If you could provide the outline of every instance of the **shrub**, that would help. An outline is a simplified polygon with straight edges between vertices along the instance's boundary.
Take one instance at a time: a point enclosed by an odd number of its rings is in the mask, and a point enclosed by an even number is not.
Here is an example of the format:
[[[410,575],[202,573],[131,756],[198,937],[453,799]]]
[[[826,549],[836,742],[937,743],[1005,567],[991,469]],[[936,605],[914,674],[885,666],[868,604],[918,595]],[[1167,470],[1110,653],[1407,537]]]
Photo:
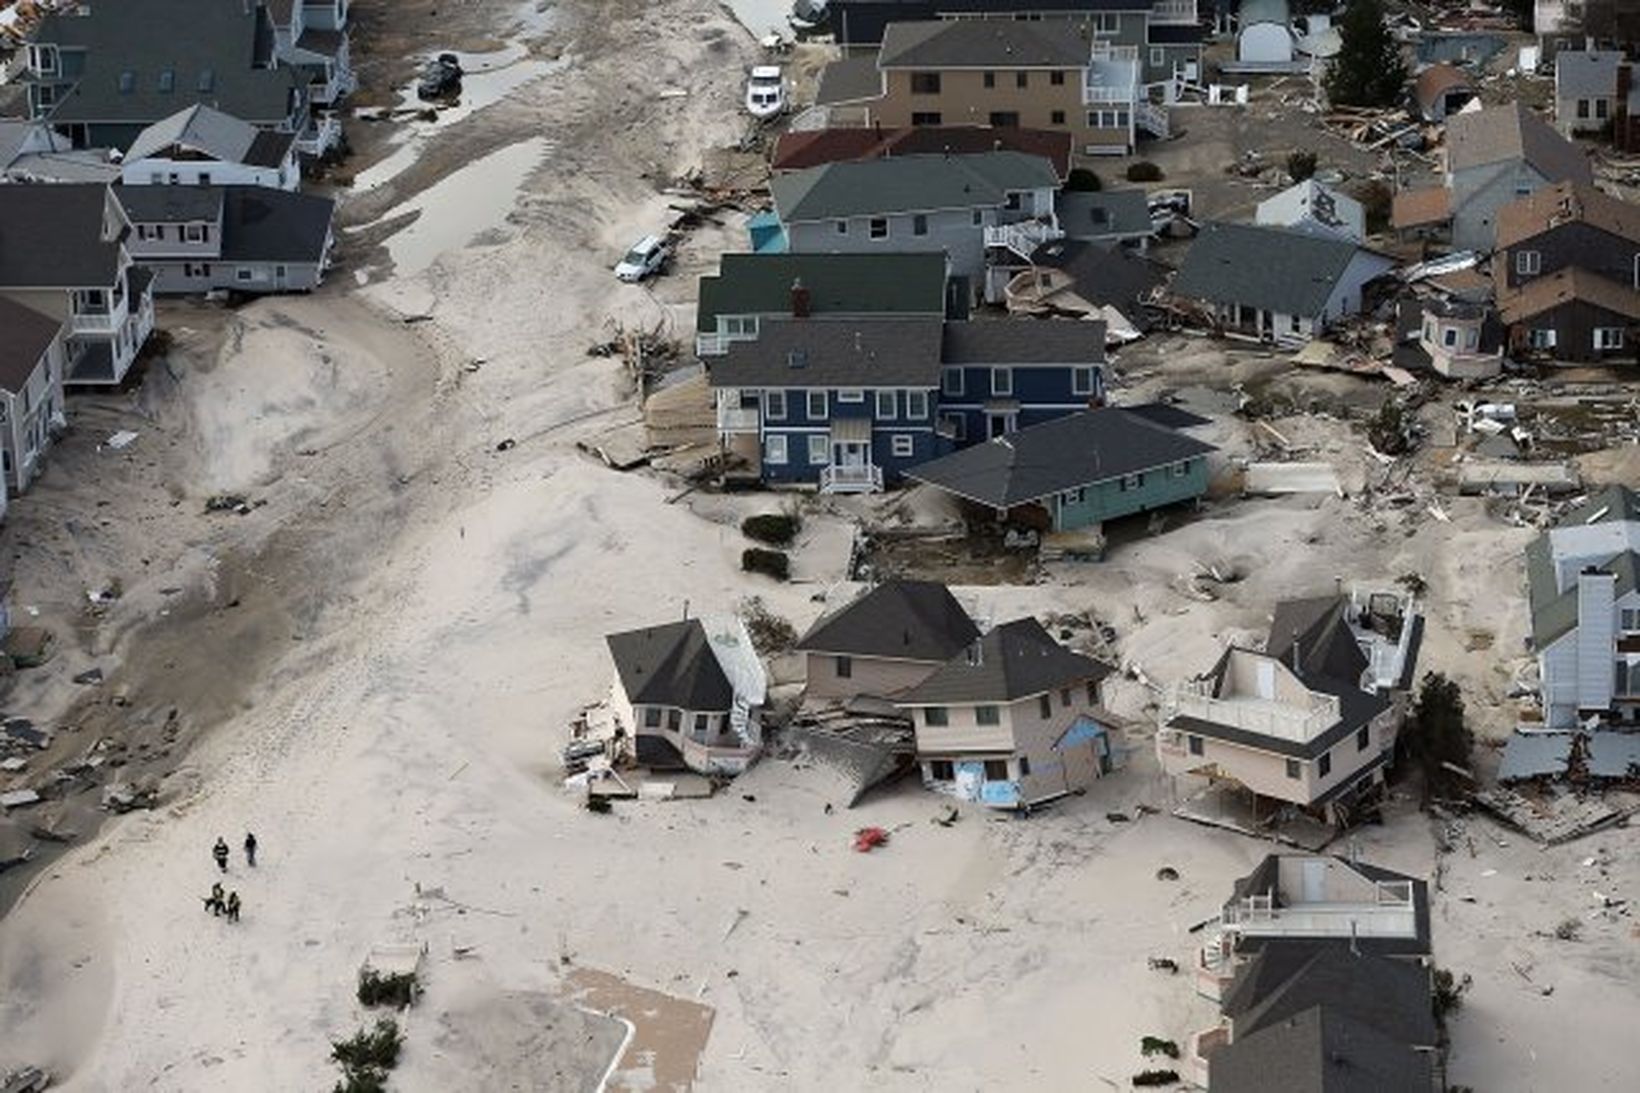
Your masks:
[[[755,548],[749,548],[743,551],[741,563],[743,571],[751,573],[761,573],[779,581],[786,581],[789,576],[789,557],[784,551]]]
[[[1318,159],[1316,152],[1300,149],[1291,153],[1287,160],[1287,171],[1294,182],[1300,182],[1313,177],[1317,168]]]
[[[796,642],[798,635],[792,624],[787,620],[770,612],[760,597],[752,596],[741,603],[740,612],[756,650],[761,654],[767,655],[785,652]]]
[[[786,513],[768,513],[754,515],[746,518],[741,525],[741,530],[747,537],[756,541],[781,546],[790,544],[801,527],[801,519],[794,514]]]
[[[1157,1054],[1162,1054],[1174,1059],[1178,1059],[1180,1055],[1180,1050],[1176,1042],[1146,1035],[1141,1039],[1141,1053],[1147,1057]]]
[[[1432,977],[1433,987],[1432,1005],[1434,1017],[1438,1023],[1444,1026],[1446,1018],[1461,1007],[1463,995],[1472,983],[1471,977],[1466,973],[1460,981],[1450,970],[1436,969]]]
[[[379,1018],[372,1029],[362,1029],[350,1039],[333,1042],[331,1058],[346,1070],[372,1068],[384,1070],[392,1069],[398,1061],[403,1039],[396,1022],[391,1018]]]
[[[1411,448],[1409,428],[1404,411],[1394,399],[1386,398],[1375,417],[1368,423],[1367,430],[1369,441],[1376,450],[1386,455],[1398,455],[1406,453]]]
[[[365,1006],[391,1005],[397,1008],[403,1008],[413,1004],[419,991],[418,977],[415,972],[395,973],[384,975],[372,970],[366,970],[360,975],[357,993],[358,1001]]]
[[[1143,1071],[1134,1075],[1131,1080],[1133,1087],[1149,1087],[1178,1084],[1179,1079],[1178,1073],[1174,1070],[1167,1069],[1153,1069]]]
[[[1102,190],[1102,181],[1096,172],[1088,168],[1082,167],[1072,168],[1069,174],[1065,186],[1065,190],[1073,192],[1096,192]]]
[[[1554,935],[1557,939],[1567,941],[1576,941],[1580,939],[1583,924],[1579,919],[1573,917],[1562,920],[1554,929]]]
[[[349,1071],[333,1088],[333,1093],[386,1093],[386,1074],[382,1071],[371,1069]]]
[[[1163,179],[1164,174],[1160,166],[1150,161],[1139,161],[1129,166],[1126,171],[1126,177],[1128,181],[1139,182],[1155,182]]]

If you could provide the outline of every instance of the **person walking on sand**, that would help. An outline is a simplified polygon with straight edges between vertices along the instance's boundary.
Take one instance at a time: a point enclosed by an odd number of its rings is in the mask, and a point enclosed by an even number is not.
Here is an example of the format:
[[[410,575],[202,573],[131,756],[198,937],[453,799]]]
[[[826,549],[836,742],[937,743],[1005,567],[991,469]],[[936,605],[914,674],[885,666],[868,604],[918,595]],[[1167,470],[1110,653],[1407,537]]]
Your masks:
[[[225,873],[230,850],[224,839],[220,835],[213,848],[212,854],[221,872]]]
[[[230,923],[235,923],[239,922],[241,905],[237,890],[228,894],[226,905],[226,914],[227,918]]]
[[[216,915],[221,915],[225,908],[223,890],[221,883],[214,883],[209,896],[205,898],[204,903],[205,909]]]
[[[243,846],[248,865],[254,868],[256,864],[256,860],[257,840],[254,833],[247,832]]]

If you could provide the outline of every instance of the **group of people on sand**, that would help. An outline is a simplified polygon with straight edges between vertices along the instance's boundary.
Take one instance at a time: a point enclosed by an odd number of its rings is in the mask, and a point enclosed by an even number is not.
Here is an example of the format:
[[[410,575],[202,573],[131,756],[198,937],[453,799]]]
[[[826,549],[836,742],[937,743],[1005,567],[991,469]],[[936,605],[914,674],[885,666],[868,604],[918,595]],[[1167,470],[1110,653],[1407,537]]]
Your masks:
[[[237,891],[224,892],[223,886],[219,881],[212,885],[210,894],[204,898],[204,908],[215,916],[225,916],[230,923],[237,923],[240,919],[241,901]],[[225,839],[219,836],[212,850],[212,855],[221,873],[226,874],[230,852]],[[248,866],[255,868],[257,843],[254,833],[247,832],[243,845],[245,855]]]

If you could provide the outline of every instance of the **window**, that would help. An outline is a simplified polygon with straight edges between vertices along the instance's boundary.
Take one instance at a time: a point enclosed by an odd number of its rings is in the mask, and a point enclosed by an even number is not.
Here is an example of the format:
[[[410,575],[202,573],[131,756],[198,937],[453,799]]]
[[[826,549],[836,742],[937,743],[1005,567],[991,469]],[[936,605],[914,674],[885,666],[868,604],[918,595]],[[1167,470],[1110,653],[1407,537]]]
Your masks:
[[[1357,751],[1364,751],[1370,746],[1370,726],[1363,726],[1356,734]]]
[[[938,112],[913,112],[911,118],[912,125],[919,127],[936,127],[943,124],[942,114]]]
[[[991,368],[991,390],[993,395],[1009,395],[1013,394],[1012,379],[1012,371],[1008,368]]]
[[[843,235],[847,235],[849,230],[848,222],[845,220],[837,220],[834,225],[836,234]]]
[[[1024,71],[1017,71],[1015,80],[1016,88],[1025,90],[1028,86],[1028,73]]]
[[[162,93],[169,93],[175,90],[175,75],[174,70],[166,69],[160,72],[158,76],[158,90]]]
[[[989,113],[989,123],[992,127],[1001,128],[1016,128],[1020,126],[1020,114],[1015,111],[998,111]]]
[[[886,239],[889,235],[889,226],[887,218],[873,218],[869,221],[868,230],[869,238],[876,240]]]
[[[1630,670],[1626,661],[1619,660],[1614,663],[1614,673],[1613,694],[1618,695],[1627,695],[1631,693],[1629,685],[1630,681]]]
[[[1073,490],[1063,491],[1060,496],[1062,505],[1073,505],[1085,503],[1086,498],[1086,487],[1079,487]]]
[[[928,766],[928,774],[931,781],[946,782],[954,781],[954,763],[949,760],[931,760]]]
[[[1298,760],[1294,759],[1286,759],[1285,769],[1287,778],[1296,780],[1300,778],[1300,764]]]
[[[1165,50],[1160,47],[1151,47],[1149,54],[1149,58],[1151,66],[1162,66],[1165,62]]]
[[[1000,724],[998,707],[994,705],[980,705],[975,707],[975,720],[977,725],[986,726],[995,726]]]
[[[1114,13],[1099,13],[1093,16],[1094,32],[1102,34],[1115,34],[1120,28],[1120,16]]]
[[[198,176],[198,185],[207,186],[211,184],[212,177],[209,172],[201,171]]]
[[[919,237],[928,235],[928,223],[927,216],[923,214],[914,214],[912,220],[912,234]]]
[[[1139,489],[1143,482],[1143,473],[1131,474],[1122,476],[1119,482],[1119,490],[1122,492],[1128,492]]]
[[[1089,128],[1104,129],[1126,129],[1128,124],[1127,113],[1126,109],[1106,109],[1089,111],[1087,123]]]
[[[982,209],[974,209],[972,213],[972,224],[977,227],[982,226],[984,217]]]
[[[1620,610],[1621,627],[1625,632],[1630,633],[1640,632],[1640,610],[1629,608]]]
[[[964,392],[964,371],[960,368],[946,368],[942,370],[941,389],[942,393],[947,396],[962,396]]]
[[[1556,331],[1551,328],[1537,328],[1529,331],[1529,346],[1534,349],[1553,349],[1556,345]]]
[[[836,397],[838,402],[845,403],[863,403],[864,399],[864,393],[862,389],[843,389],[838,391]]]
[[[941,75],[936,72],[926,72],[918,73],[914,72],[911,77],[911,93],[922,95],[936,95],[941,93]]]
[[[1039,696],[1039,717],[1046,720],[1052,716],[1052,704],[1050,695],[1045,693]]]
[[[1093,371],[1092,367],[1080,367],[1072,369],[1072,394],[1079,395],[1090,395],[1094,392]]]
[[[1065,83],[1065,72],[1060,70],[1056,70],[1049,73],[1050,85],[1055,86],[1063,86]]]
[[[775,434],[767,437],[765,441],[765,462],[774,465],[785,465],[788,461],[788,439],[785,435]]]
[[[787,413],[786,391],[781,390],[771,390],[765,393],[765,414],[771,420],[785,420]]]
[[[1199,756],[1204,755],[1204,742],[1202,736],[1191,734],[1187,736],[1187,746],[1189,754]]]
[[[911,390],[906,392],[906,401],[905,418],[913,420],[925,420],[928,416],[928,392],[919,390]]]
[[[893,419],[896,415],[896,393],[892,390],[880,390],[875,393],[875,416],[879,419]]]
[[[1097,682],[1093,680],[1089,680],[1086,685],[1086,699],[1088,705],[1098,705],[1098,686]]]
[[[807,437],[807,461],[811,466],[818,465],[825,465],[829,463],[830,448],[829,437],[824,434],[812,434]]]
[[[252,280],[253,272],[250,268],[245,267],[241,267],[236,270],[235,276],[238,281],[245,282]]]
[[[1608,100],[1602,98],[1594,101],[1596,119],[1603,120],[1608,117]]]
[[[1005,206],[1009,211],[1020,211],[1022,207],[1022,194],[1016,192],[1012,192],[1007,195]]]
[[[940,413],[939,421],[945,435],[954,440],[961,441],[966,439],[966,418],[959,412]]]
[[[709,727],[710,718],[708,714],[704,713],[695,713],[693,721],[693,727],[694,731],[697,736],[705,736]]]
[[[1317,766],[1319,778],[1324,778],[1329,775],[1331,766],[1330,753],[1320,756]]]
[[[1069,707],[1071,703],[1071,692],[1069,688],[1063,688],[1059,691],[1061,707]]]
[[[1524,276],[1537,275],[1541,269],[1541,253],[1533,250],[1521,250],[1516,253],[1516,271],[1518,275]]]
[[[984,760],[984,781],[1006,781],[1010,779],[1007,760]]]
[[[806,395],[806,409],[807,417],[812,420],[823,420],[827,418],[828,412],[828,403],[827,392],[822,389],[809,389]]]
[[[679,732],[681,725],[681,711],[677,709],[670,709],[667,715],[667,729],[672,732]]]
[[[759,331],[759,320],[757,316],[720,316],[718,320],[719,329],[725,336],[738,337],[756,337]]]
[[[1018,760],[1019,773],[1020,777],[1028,777],[1031,772],[1031,765],[1028,757],[1024,756],[1020,756]]]
[[[207,229],[205,225],[199,224],[186,224],[184,228],[184,238],[187,243],[203,243],[207,237]],[[248,279],[247,276],[240,279]]]
[[[1191,460],[1186,459],[1175,463],[1172,467],[1172,472],[1174,477],[1184,477],[1188,475],[1191,463]]]
[[[845,655],[839,655],[834,658],[835,671],[836,677],[843,679],[852,678],[852,657]]]
[[[1452,348],[1457,346],[1457,328],[1449,327],[1443,331],[1442,343],[1445,347]]]
[[[909,434],[896,434],[891,437],[891,452],[894,457],[901,458],[911,458],[915,453],[914,437]]]
[[[994,88],[996,84],[996,80],[995,73],[991,71],[987,71],[983,73],[983,86],[988,89]]]
[[[1586,99],[1578,99],[1576,103],[1576,116],[1580,119],[1588,119],[1590,116],[1590,100]]]
[[[1620,328],[1596,328],[1593,332],[1593,349],[1598,350],[1617,350],[1624,347],[1624,330]]]
[[[944,727],[949,725],[949,712],[947,708],[939,706],[931,706],[924,709],[924,720],[926,725],[930,727]]]
[[[647,707],[644,712],[644,723],[646,727],[657,728],[661,725],[662,713],[660,707]]]
[[[1066,125],[1066,113],[1062,110],[1055,110],[1051,112],[1050,119],[1051,125]]]

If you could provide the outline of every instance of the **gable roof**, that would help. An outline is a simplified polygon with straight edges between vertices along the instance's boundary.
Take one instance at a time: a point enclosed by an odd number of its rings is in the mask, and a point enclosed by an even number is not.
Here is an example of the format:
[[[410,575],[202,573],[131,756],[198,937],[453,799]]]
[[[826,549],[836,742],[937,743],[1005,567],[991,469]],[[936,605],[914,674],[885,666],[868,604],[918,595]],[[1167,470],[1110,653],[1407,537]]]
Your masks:
[[[1371,253],[1351,241],[1271,226],[1216,222],[1205,224],[1186,255],[1171,290],[1177,295],[1222,304],[1234,303],[1281,313],[1310,317],[1320,315],[1336,285],[1358,253]]]
[[[1099,681],[1112,672],[1111,667],[1062,647],[1034,618],[1023,618],[1000,625],[954,656],[916,687],[895,699],[897,705],[911,706],[1009,702],[1089,680]]]
[[[799,650],[902,660],[944,662],[981,636],[977,626],[942,582],[892,580],[869,589],[843,607],[820,618],[794,647]]]
[[[995,68],[1000,69],[1038,68],[1059,69],[1086,67],[1093,49],[1085,31],[1074,19],[1027,21],[1003,19],[956,19],[915,22],[893,22],[885,29],[878,61],[879,69]]]
[[[106,184],[13,184],[0,186],[0,287],[25,288],[63,288],[111,286],[115,281],[120,259],[120,239],[106,237],[104,229],[108,212],[109,188]]]
[[[1561,181],[1506,204],[1498,211],[1495,223],[1496,248],[1503,249],[1567,223],[1580,222],[1640,246],[1640,206],[1613,197],[1591,186],[1569,181]]]
[[[944,325],[942,363],[953,366],[1059,364],[1092,366],[1105,362],[1104,322],[1092,321],[1010,319],[990,321],[953,321]]]
[[[609,635],[605,638],[622,687],[631,704],[672,706],[693,711],[727,710],[733,703],[733,688],[711,648],[705,628],[697,618]]]
[[[1460,88],[1473,88],[1473,83],[1465,72],[1453,65],[1445,63],[1437,63],[1430,66],[1419,74],[1414,84],[1414,97],[1426,111],[1432,109],[1448,91]]]
[[[1424,1090],[1434,1088],[1431,1055],[1382,1033],[1329,1004],[1323,1003],[1245,1037],[1240,1036],[1211,1055],[1210,1067],[1213,1093],[1265,1093],[1271,1089],[1302,1090],[1306,1093],[1381,1093],[1385,1090]]]
[[[243,163],[250,150],[258,130],[244,121],[201,104],[195,104],[150,125],[141,132],[126,151],[125,159],[129,161],[158,155],[175,145],[181,144],[207,153],[217,160],[232,163]]]
[[[1450,193],[1445,187],[1429,186],[1398,191],[1392,199],[1391,226],[1397,229],[1439,224],[1451,219]]]
[[[1572,301],[1582,302],[1634,321],[1640,321],[1640,293],[1585,269],[1573,266],[1529,280],[1514,291],[1500,294],[1497,301],[1500,318],[1510,324],[1522,322]]]
[[[1153,423],[1144,417],[1112,406],[1065,415],[912,467],[905,475],[977,502],[1003,509],[1045,498],[1067,490],[1171,464],[1217,450],[1213,446]]]
[[[943,320],[936,318],[879,318],[860,321],[784,319],[763,320],[757,339],[730,342],[724,355],[708,361],[709,384],[714,387],[787,387],[818,388],[891,386],[935,389],[940,381]]]
[[[970,125],[962,126],[919,126],[898,128],[862,127],[783,132],[777,139],[770,166],[774,171],[795,170],[836,162],[909,155],[974,154],[990,151],[1014,151],[1041,156],[1052,161],[1056,175],[1063,180],[1069,173],[1073,142],[1070,132],[1022,128]]]
[[[1317,735],[1303,741],[1189,715],[1175,715],[1166,722],[1172,728],[1302,760],[1314,760],[1388,709],[1391,704],[1387,696],[1362,690],[1358,683],[1325,675],[1299,676],[1302,684],[1313,692],[1329,695],[1338,701],[1338,720]],[[1212,682],[1214,698],[1221,694],[1232,654],[1276,661],[1284,666],[1288,664],[1268,653],[1229,647],[1206,677]],[[1327,795],[1341,792],[1353,783],[1348,779],[1335,784]],[[1370,770],[1370,766],[1361,768],[1351,778],[1358,777]]]
[[[1622,51],[1561,49],[1555,56],[1555,91],[1558,98],[1587,98],[1610,97],[1616,95],[1618,68],[1626,59]]]
[[[232,260],[310,263],[320,261],[330,240],[335,204],[332,198],[259,186],[231,186],[220,188],[225,190],[223,260]]]
[[[1311,685],[1318,680],[1332,680],[1356,686],[1369,665],[1345,618],[1348,600],[1340,594],[1282,601],[1276,605],[1266,646],[1267,654],[1287,664],[1301,680]]]
[[[836,162],[804,170],[774,175],[769,185],[780,220],[788,223],[854,216],[1002,206],[1009,192],[1058,187],[1052,164],[1041,156],[1005,151],[968,155],[919,155],[862,161]]]
[[[1265,945],[1237,975],[1237,981],[1256,964],[1269,963],[1272,974],[1258,974],[1250,989],[1229,993],[1223,1011],[1234,1018],[1238,1039],[1325,1003],[1400,1042],[1432,1047],[1438,1039],[1431,1006],[1430,971],[1417,963],[1350,951],[1347,940],[1329,944],[1287,946],[1279,942]]]
[[[828,64],[821,71],[816,96],[816,105],[825,106],[850,104],[879,98],[884,94],[883,77],[877,67],[875,55],[867,54],[843,57]]]
[[[835,314],[916,314],[939,317],[945,312],[946,258],[942,253],[824,254],[724,254],[717,275],[702,275],[698,285],[697,331],[712,332],[719,315],[761,315],[790,314],[792,287],[799,281],[808,292],[810,314],[817,317]]]
[[[1358,233],[1364,231],[1364,209],[1360,202],[1340,191],[1312,179],[1304,179],[1258,203],[1255,215],[1257,223],[1292,227],[1298,230],[1310,230],[1307,226],[1313,224],[1335,231]]]
[[[20,392],[63,328],[64,322],[4,297],[0,297],[0,389],[15,394]]]
[[[1453,115],[1447,122],[1448,170],[1455,171],[1518,159],[1523,160],[1550,181],[1571,180],[1592,184],[1592,171],[1588,157],[1578,148],[1518,102]]]

